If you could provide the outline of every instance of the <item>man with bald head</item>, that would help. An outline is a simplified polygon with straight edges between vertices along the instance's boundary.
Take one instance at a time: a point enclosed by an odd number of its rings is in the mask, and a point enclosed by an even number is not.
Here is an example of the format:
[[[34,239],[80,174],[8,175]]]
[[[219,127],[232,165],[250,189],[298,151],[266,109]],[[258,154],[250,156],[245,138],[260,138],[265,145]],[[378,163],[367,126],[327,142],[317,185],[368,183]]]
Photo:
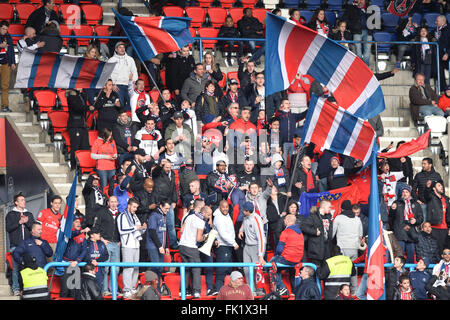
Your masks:
[[[101,239],[106,246],[109,256],[108,260],[104,262],[120,262],[120,236],[117,228],[116,219],[119,214],[118,207],[119,203],[117,197],[112,196],[108,199],[107,207],[100,209],[96,218],[98,219],[95,224],[97,226],[100,228]],[[103,281],[103,285],[102,292],[104,296],[111,295],[111,290],[112,286],[111,281]],[[105,267],[105,276],[107,277],[109,271],[109,267]],[[119,271],[117,267],[117,272]]]

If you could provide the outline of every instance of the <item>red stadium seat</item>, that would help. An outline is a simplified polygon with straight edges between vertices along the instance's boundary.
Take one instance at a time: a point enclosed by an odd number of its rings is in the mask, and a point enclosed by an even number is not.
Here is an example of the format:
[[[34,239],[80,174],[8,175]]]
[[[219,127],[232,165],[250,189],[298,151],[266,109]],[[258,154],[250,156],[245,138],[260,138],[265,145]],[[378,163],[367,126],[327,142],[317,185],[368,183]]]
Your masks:
[[[205,20],[206,15],[206,11],[204,8],[198,7],[186,7],[185,10],[187,16],[191,18],[192,18],[191,23],[191,27],[196,28],[200,28]]]
[[[56,133],[62,134],[62,132],[66,131],[67,127],[67,122],[69,117],[69,113],[65,111],[50,111],[48,114],[49,122],[50,120],[51,125],[50,129],[51,141],[53,141]]]
[[[35,107],[38,111],[38,119],[40,119],[41,118],[41,114],[50,112],[55,106],[56,102],[56,93],[50,90],[38,90],[34,92],[35,102]]]
[[[64,3],[59,6],[65,24],[70,25],[76,25],[80,24],[81,14],[81,7],[77,5]]]
[[[78,26],[77,26],[73,29],[75,37],[76,36],[92,36],[94,31],[92,27],[89,25],[80,25]],[[90,38],[78,38],[77,41],[78,46],[88,46],[91,40]]]
[[[70,136],[68,131],[65,131],[61,133],[63,140],[63,153],[68,156],[70,153]]]
[[[211,3],[211,0],[198,0],[199,2],[200,7],[206,8],[210,7]]]
[[[252,11],[253,16],[259,20],[264,26],[265,24],[266,14],[267,10],[263,8],[254,8]]]
[[[103,10],[102,6],[95,4],[82,4],[81,8],[84,14],[86,21],[87,25],[97,25],[102,21],[103,17]]]
[[[233,19],[233,20],[235,27],[237,26],[237,22],[243,17],[243,8],[230,8],[229,10],[229,14]]]
[[[238,82],[238,88],[240,88],[240,82],[238,76],[238,72],[236,71],[231,71],[227,73],[227,78],[228,80],[232,79],[236,79]]]
[[[95,33],[98,36],[110,36],[108,29],[111,26],[105,25],[97,25],[94,27]],[[104,38],[100,38],[98,39],[100,43],[108,43],[109,39]]]
[[[242,0],[243,7],[246,8],[248,7],[253,8],[254,6],[257,2],[257,0]]]
[[[166,6],[164,7],[163,8],[163,12],[165,16],[178,17],[183,17],[184,15],[184,9],[178,6]]]
[[[206,37],[213,38],[217,38],[219,31],[218,29],[214,28],[199,28],[198,33],[201,38]],[[202,40],[203,49],[208,49],[215,50],[215,45],[217,44],[218,40]]]
[[[164,282],[170,290],[172,299],[180,300],[180,276],[179,274],[171,273],[173,274],[168,274],[164,276]]]
[[[29,3],[17,3],[15,7],[18,14],[19,19],[21,24],[25,24],[26,23],[28,18],[32,12],[36,10],[35,6],[33,4]]]
[[[59,89],[57,90],[58,106],[61,107],[62,107],[63,111],[68,111],[68,104],[66,94],[66,90],[64,89]]]
[[[10,24],[9,28],[8,29],[8,33],[11,35],[23,35],[24,33],[24,25],[20,24]],[[12,36],[13,44],[16,45],[18,41],[23,37],[19,36]]]
[[[88,135],[89,133],[89,145],[92,146],[95,141],[98,137],[98,131],[96,130],[89,130]]]
[[[195,38],[196,36],[197,38],[197,30],[192,27],[189,27],[189,30],[191,34],[191,36]],[[193,46],[192,42],[190,45],[189,43],[189,49],[192,50],[192,44]]]
[[[61,24],[60,27],[60,32],[61,36],[63,39],[63,46],[67,47],[68,45],[69,38],[65,38],[64,36],[71,36],[72,34],[72,30],[69,26]]]
[[[13,19],[14,13],[14,8],[12,4],[6,3],[0,3],[0,20],[6,20],[11,21],[9,20]]]
[[[211,23],[213,28],[220,28],[223,24],[228,14],[226,10],[227,9],[217,7],[207,8],[207,12],[210,18]]]
[[[162,83],[165,88],[166,84],[166,71],[165,69],[160,71],[160,76]]]
[[[75,156],[77,164],[77,167],[79,171],[80,178],[82,174],[87,173],[89,174],[94,171],[96,167],[97,161],[91,158],[91,151],[89,150],[79,150],[75,151]]]
[[[55,275],[53,277],[49,277],[48,279],[48,283],[50,295],[51,299],[54,299],[59,298],[60,294],[61,287],[60,286],[60,277]],[[51,283],[51,287],[50,285]]]
[[[219,81],[218,84],[222,89],[225,88],[226,84],[227,78],[226,74],[223,71],[222,73],[223,77],[222,80]]]
[[[233,4],[234,4],[235,0],[221,0],[220,3],[223,8],[232,8]]]

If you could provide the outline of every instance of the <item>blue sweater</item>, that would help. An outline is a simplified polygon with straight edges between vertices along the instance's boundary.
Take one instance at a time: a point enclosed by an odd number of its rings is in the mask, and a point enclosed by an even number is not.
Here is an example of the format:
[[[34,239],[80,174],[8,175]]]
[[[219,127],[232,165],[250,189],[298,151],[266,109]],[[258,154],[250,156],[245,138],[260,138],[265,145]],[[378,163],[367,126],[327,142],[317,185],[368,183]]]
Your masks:
[[[431,277],[430,274],[425,271],[420,271],[416,270],[416,271],[411,272],[409,276],[410,278],[411,286],[414,288],[417,300],[426,300],[427,298],[427,291],[425,287]]]
[[[22,241],[16,248],[13,253],[13,257],[19,265],[22,261],[23,256],[27,253],[36,258],[37,265],[42,268],[47,264],[46,257],[50,257],[53,255],[53,251],[48,242],[45,240],[31,236],[31,237]],[[36,239],[41,240],[42,243],[39,247],[35,242]]]

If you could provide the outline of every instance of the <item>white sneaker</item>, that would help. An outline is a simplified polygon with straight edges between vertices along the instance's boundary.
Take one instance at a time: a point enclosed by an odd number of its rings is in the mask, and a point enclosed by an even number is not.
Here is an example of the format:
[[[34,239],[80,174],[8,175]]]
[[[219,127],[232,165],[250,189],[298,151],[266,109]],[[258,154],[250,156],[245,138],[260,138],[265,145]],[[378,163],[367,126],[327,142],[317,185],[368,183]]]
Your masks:
[[[200,293],[199,292],[195,292],[194,294],[194,298],[200,298]]]
[[[230,67],[230,66],[227,59],[224,59],[224,62],[227,68]]]
[[[137,289],[132,289],[131,292],[134,296],[138,291]]]
[[[234,65],[234,61],[235,61],[232,57],[231,59],[231,65],[229,66],[233,66]]]
[[[123,298],[124,299],[131,299],[133,295],[131,291],[128,291],[124,293]]]

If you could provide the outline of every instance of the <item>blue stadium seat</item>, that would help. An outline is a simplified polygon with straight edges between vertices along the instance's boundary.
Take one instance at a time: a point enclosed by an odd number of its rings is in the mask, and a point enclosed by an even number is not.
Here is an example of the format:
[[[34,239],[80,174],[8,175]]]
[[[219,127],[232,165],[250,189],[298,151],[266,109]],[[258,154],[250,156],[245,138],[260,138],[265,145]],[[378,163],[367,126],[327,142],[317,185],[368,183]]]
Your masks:
[[[370,0],[370,5],[376,5],[380,7],[381,11],[381,12],[385,12],[386,11],[386,7],[385,2],[384,0]]]
[[[303,18],[304,17],[307,23],[310,21],[313,15],[313,12],[312,11],[302,10],[301,9],[300,14]]]
[[[412,16],[412,20],[413,24],[414,22],[418,24],[420,26],[422,23],[422,14],[418,13],[414,13]]]
[[[328,10],[339,11],[341,10],[344,3],[344,1],[342,0],[328,0],[327,2],[328,6]]]
[[[306,9],[311,10],[315,10],[321,7],[321,0],[305,0],[306,8]]]
[[[374,41],[392,41],[392,34],[391,34],[387,32],[375,32],[374,34],[373,32],[373,37]],[[389,53],[392,44],[378,44],[378,53],[382,52],[385,53]]]
[[[390,13],[385,12],[387,13],[381,13],[381,17],[383,25],[383,31],[390,32],[390,33],[395,32],[397,26],[399,21],[399,17]]]
[[[432,29],[436,28],[435,19],[436,21],[437,16],[441,15],[438,13],[428,13],[424,15],[423,18],[427,24],[428,30],[432,30]]]
[[[335,12],[331,11],[327,11],[329,10],[325,11],[325,15],[330,27],[334,27],[336,22],[336,16]]]
[[[285,0],[284,2],[285,8],[298,8],[299,6],[299,0]]]

